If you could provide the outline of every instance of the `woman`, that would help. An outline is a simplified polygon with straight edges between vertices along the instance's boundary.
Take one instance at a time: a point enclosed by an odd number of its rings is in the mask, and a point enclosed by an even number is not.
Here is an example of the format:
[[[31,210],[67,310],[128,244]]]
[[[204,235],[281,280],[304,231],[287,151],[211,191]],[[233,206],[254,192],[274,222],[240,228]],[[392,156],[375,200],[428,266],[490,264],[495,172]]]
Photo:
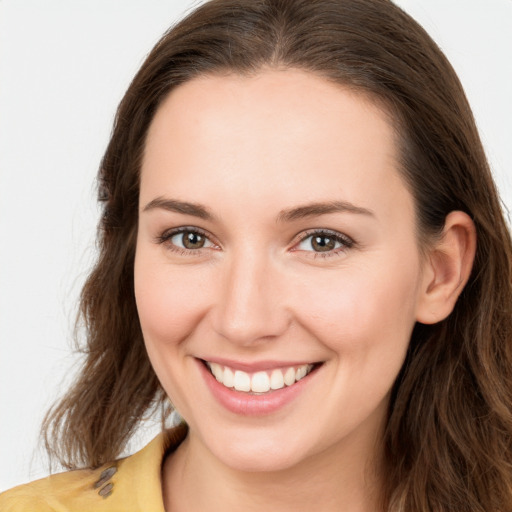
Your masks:
[[[5,510],[269,510],[427,511],[512,510],[510,454],[511,425],[510,342],[511,313],[510,238],[467,101],[451,66],[425,32],[392,3],[382,0],[215,0],[200,7],[163,37],[139,71],[120,105],[114,131],[100,170],[100,200],[104,202],[99,260],[82,293],[82,314],[88,329],[88,357],[78,381],[44,424],[49,450],[69,468],[89,468],[54,476],[7,492],[0,500]],[[137,455],[116,460],[142,417],[155,407],[166,411],[169,398],[185,422],[160,436]]]

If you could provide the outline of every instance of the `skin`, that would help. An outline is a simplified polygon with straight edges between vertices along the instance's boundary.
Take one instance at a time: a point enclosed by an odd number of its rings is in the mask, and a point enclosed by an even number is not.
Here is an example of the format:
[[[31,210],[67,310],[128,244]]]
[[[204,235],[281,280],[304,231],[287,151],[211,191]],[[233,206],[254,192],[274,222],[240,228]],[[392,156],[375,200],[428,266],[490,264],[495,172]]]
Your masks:
[[[190,428],[188,437],[163,467],[163,492],[166,511],[253,510],[308,511],[322,503],[321,510],[376,511],[380,486],[380,444],[391,388],[403,362],[415,321],[437,322],[449,314],[469,274],[476,240],[471,222],[462,212],[450,213],[442,239],[423,256],[418,247],[413,198],[398,173],[395,134],[386,113],[364,97],[309,73],[297,70],[263,70],[255,76],[210,76],[197,78],[175,89],[161,105],[150,127],[141,171],[140,214],[135,266],[135,294],[147,351],[162,385]],[[264,361],[300,361],[323,364],[310,376],[297,398],[268,415],[245,416],[228,411],[215,399],[205,383],[198,361],[220,357],[248,364]],[[203,249],[183,249],[181,235],[161,240],[172,228],[198,228],[206,237]],[[282,213],[308,204],[349,202],[351,209],[288,217]],[[319,253],[312,244],[311,231],[337,232],[342,239],[333,250]],[[158,201],[170,199],[203,205],[212,218],[160,207]]]

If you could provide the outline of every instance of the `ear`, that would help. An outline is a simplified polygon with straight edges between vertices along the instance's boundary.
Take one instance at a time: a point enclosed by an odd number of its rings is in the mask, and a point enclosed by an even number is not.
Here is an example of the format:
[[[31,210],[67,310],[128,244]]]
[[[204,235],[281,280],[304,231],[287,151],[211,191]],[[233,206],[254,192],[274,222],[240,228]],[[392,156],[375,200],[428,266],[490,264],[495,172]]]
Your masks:
[[[458,298],[469,278],[473,264],[476,248],[476,231],[473,221],[466,213],[459,211],[453,211],[446,218],[442,236],[428,251],[423,266],[423,272],[420,293],[417,303],[416,320],[421,323],[428,324],[436,323],[446,318],[452,311]]]

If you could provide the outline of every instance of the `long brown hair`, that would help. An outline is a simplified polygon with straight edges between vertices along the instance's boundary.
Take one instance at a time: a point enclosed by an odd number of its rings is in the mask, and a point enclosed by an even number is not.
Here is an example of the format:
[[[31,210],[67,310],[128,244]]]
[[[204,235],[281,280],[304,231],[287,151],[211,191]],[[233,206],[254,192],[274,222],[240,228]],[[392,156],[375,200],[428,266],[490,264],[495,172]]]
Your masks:
[[[144,414],[164,403],[165,397],[146,355],[134,297],[133,267],[138,216],[139,174],[147,130],[161,102],[173,88],[200,75],[211,73],[255,74],[263,67],[300,68],[361,92],[385,105],[395,122],[401,153],[400,170],[415,199],[420,244],[441,232],[447,213],[459,209],[469,214],[476,225],[478,243],[473,272],[450,317],[434,326],[416,325],[407,357],[393,390],[384,442],[387,468],[384,508],[391,511],[512,511],[512,319],[511,240],[472,114],[457,76],[439,48],[416,22],[388,0],[213,0],[201,6],[165,34],[152,51],[131,84],[118,109],[114,129],[99,172],[99,198],[104,208],[99,227],[99,257],[81,295],[81,318],[86,327],[85,363],[75,385],[45,419],[44,430],[48,450],[67,467],[96,466],[119,455]]]

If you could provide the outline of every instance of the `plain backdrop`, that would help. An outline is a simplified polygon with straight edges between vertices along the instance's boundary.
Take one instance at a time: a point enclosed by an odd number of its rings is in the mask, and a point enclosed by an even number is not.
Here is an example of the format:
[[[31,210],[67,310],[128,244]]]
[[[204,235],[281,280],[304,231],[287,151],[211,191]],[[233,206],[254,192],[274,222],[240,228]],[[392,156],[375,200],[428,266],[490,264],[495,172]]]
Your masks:
[[[115,110],[129,82],[150,49],[168,27],[200,1],[175,0],[0,0],[0,490],[46,475],[47,461],[38,446],[38,429],[45,410],[65,388],[73,376],[79,358],[72,354],[72,334],[78,293],[95,255],[94,235],[98,214],[95,198],[95,174],[108,140]],[[402,0],[397,2],[423,25],[443,49],[458,72],[471,103],[504,203],[512,207],[512,0]],[[128,448],[134,451],[152,437],[159,426],[149,422]]]

